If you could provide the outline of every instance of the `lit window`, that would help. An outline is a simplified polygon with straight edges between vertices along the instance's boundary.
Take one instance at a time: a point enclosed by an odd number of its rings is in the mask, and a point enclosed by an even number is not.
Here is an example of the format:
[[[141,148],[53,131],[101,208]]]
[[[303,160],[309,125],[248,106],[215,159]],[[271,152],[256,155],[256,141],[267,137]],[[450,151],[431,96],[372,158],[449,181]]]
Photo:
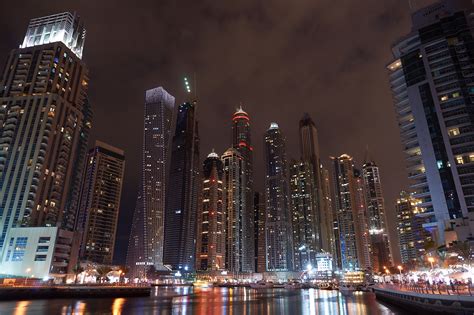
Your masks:
[[[460,134],[459,128],[452,128],[448,130],[449,137],[450,136],[456,136]]]
[[[445,101],[448,100],[448,96],[446,95],[445,95],[441,97],[441,101]]]
[[[460,93],[458,92],[456,92],[451,95],[453,96],[451,97],[456,98],[460,96]]]
[[[474,154],[470,154],[469,156],[469,160],[470,162],[474,162]]]
[[[464,161],[462,156],[457,156],[456,159],[457,164],[464,164]]]

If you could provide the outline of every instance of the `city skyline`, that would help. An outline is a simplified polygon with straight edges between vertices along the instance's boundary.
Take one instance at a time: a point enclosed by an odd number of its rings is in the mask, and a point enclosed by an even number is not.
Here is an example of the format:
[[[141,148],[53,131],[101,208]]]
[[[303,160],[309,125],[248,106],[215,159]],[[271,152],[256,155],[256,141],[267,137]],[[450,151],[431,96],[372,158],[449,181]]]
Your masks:
[[[175,8],[168,8],[170,16],[177,14],[183,18],[179,25],[172,21],[177,31],[167,35],[160,24],[170,20],[159,16],[163,10],[153,10],[153,4],[146,4],[146,10],[127,7],[128,15],[119,12],[115,15],[104,14],[106,2],[93,9],[84,3],[79,3],[74,7],[63,7],[45,3],[35,4],[35,10],[19,10],[13,21],[11,16],[2,15],[2,21],[10,26],[0,31],[3,39],[0,45],[0,60],[5,60],[9,50],[21,44],[26,25],[30,18],[68,10],[77,11],[85,21],[88,31],[83,57],[95,75],[90,90],[91,101],[95,107],[95,120],[91,140],[99,139],[122,148],[127,152],[127,166],[124,189],[129,193],[123,195],[121,223],[130,221],[135,205],[139,179],[140,144],[143,91],[161,84],[176,97],[178,105],[185,100],[181,82],[183,75],[197,73],[198,93],[201,105],[199,116],[214,121],[216,125],[204,124],[199,128],[203,139],[214,137],[213,144],[203,140],[201,152],[209,152],[214,146],[217,152],[224,152],[228,146],[228,133],[213,135],[213,129],[230,127],[229,118],[241,100],[255,125],[252,131],[253,139],[259,139],[272,119],[277,121],[287,134],[289,155],[296,157],[299,150],[297,140],[298,129],[294,127],[304,112],[310,112],[321,135],[321,154],[324,164],[328,164],[328,156],[347,153],[362,161],[366,145],[373,149],[373,157],[379,164],[383,178],[391,179],[383,186],[387,205],[392,207],[401,188],[407,188],[400,141],[384,67],[391,59],[390,47],[394,40],[410,30],[410,11],[407,4],[392,0],[383,5],[374,1],[363,5],[348,4],[346,8],[333,8],[324,3],[310,5],[305,14],[300,6],[290,8],[294,18],[273,31],[263,28],[262,33],[250,34],[247,28],[263,25],[257,21],[242,25],[247,38],[266,55],[273,56],[269,51],[275,51],[275,58],[264,58],[261,65],[248,64],[248,57],[240,60],[235,57],[252,52],[244,49],[247,45],[232,45],[219,33],[206,28],[193,30],[194,21],[205,13],[196,14],[190,21],[184,17],[203,10],[199,4],[184,7],[178,14]],[[312,65],[298,66],[296,61],[285,56],[286,46],[275,38],[275,31],[285,36],[293,36],[304,58],[310,50]],[[323,11],[326,17],[317,19],[326,28],[349,32],[356,24],[361,35],[353,40],[346,36],[338,40],[313,29],[308,16],[320,16]],[[235,19],[224,22],[236,43],[244,43],[235,24],[244,20],[243,12],[259,12],[258,8],[235,4]],[[255,141],[255,190],[263,191],[263,149],[261,141]],[[131,47],[123,39],[134,38],[137,45],[127,51],[131,58],[124,60],[116,47]],[[127,19],[140,15],[150,26],[137,28],[143,21],[131,20],[126,30],[116,22],[121,19]],[[128,229],[121,224],[118,239],[123,252],[128,241]],[[213,27],[225,12],[225,7],[219,7],[216,12],[206,19]],[[126,131],[110,128],[109,119],[131,126]],[[259,69],[255,81],[264,83],[260,86],[247,82],[252,68]],[[177,38],[177,44],[163,50],[161,39]],[[274,25],[279,14],[266,9],[263,13]],[[112,77],[123,77],[123,92],[119,93]],[[356,15],[367,15],[371,24],[359,24]],[[208,57],[203,54],[216,46],[208,38],[213,38],[220,47]],[[192,43],[198,50],[176,49],[185,43]],[[117,32],[109,32],[101,23],[107,23],[117,26]],[[239,46],[238,55],[228,53],[227,47]],[[345,127],[336,132],[331,125],[339,122]],[[123,71],[136,74],[132,81],[123,75]],[[341,51],[341,56],[327,54],[326,51]],[[271,70],[281,68],[282,72],[275,76]],[[384,137],[378,136],[374,129],[385,133]],[[123,65],[121,70],[115,67],[116,61]],[[197,36],[189,42],[189,32]],[[262,48],[258,41],[264,42],[269,48]],[[211,77],[221,77],[215,82],[209,82]],[[297,29],[308,30],[295,36]],[[217,66],[203,67],[198,65],[212,65],[215,61]],[[297,111],[289,110],[293,106],[299,106]],[[286,92],[281,88],[287,85],[290,89]],[[342,72],[340,80],[333,79]],[[136,64],[127,60],[139,60]],[[351,134],[357,135],[355,142]],[[424,3],[417,1],[419,7]]]

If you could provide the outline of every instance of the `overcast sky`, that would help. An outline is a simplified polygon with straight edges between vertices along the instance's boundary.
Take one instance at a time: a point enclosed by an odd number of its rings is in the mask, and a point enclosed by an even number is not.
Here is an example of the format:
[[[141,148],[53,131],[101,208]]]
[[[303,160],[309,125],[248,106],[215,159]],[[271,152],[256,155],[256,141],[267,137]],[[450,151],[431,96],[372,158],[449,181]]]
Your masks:
[[[91,142],[97,139],[126,150],[126,171],[117,242],[116,262],[124,262],[130,226],[139,180],[142,142],[144,90],[161,85],[181,103],[184,99],[183,77],[196,73],[202,158],[214,147],[220,154],[231,144],[231,115],[240,102],[251,116],[257,190],[263,190],[264,168],[262,149],[264,132],[272,121],[277,122],[287,137],[288,156],[298,158],[298,121],[307,111],[318,126],[323,163],[329,168],[329,157],[346,153],[354,156],[360,167],[368,145],[371,157],[380,167],[389,222],[395,223],[394,202],[401,189],[407,189],[407,179],[397,124],[385,66],[392,60],[391,45],[410,30],[410,9],[407,1],[393,0],[327,0],[263,1],[259,0],[219,1],[206,0],[202,1],[11,1],[0,10],[0,65],[5,64],[7,53],[21,43],[30,18],[68,11],[77,11],[83,19],[87,30],[83,59],[90,69],[90,98],[95,112]],[[429,1],[411,1],[417,8]]]

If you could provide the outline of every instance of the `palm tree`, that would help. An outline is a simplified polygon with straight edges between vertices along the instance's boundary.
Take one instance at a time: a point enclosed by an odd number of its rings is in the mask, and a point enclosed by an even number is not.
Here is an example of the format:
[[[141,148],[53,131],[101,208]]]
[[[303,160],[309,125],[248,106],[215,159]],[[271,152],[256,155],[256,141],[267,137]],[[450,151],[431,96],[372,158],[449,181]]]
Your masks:
[[[101,266],[96,269],[96,270],[98,274],[100,284],[106,278],[107,278],[108,273],[112,270],[109,266]]]
[[[77,263],[73,268],[73,271],[75,275],[75,284],[77,284],[77,279],[78,275],[84,271],[84,268],[79,264],[81,263]]]

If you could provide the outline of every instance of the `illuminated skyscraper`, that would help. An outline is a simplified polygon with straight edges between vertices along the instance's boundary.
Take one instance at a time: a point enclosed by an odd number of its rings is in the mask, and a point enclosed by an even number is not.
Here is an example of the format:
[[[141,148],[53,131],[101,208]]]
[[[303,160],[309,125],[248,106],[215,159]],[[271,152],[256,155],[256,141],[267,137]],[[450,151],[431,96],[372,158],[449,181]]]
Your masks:
[[[80,255],[81,259],[94,262],[101,264],[112,264],[119,213],[123,180],[125,165],[125,160],[124,151],[96,140],[95,146],[89,153],[87,160],[85,176],[83,184],[80,208],[79,207],[78,228],[82,233],[82,238]]]
[[[290,177],[291,215],[293,237],[294,271],[305,271],[308,265],[316,266],[316,255],[318,251],[314,221],[313,201],[314,193],[313,195],[314,181],[313,170],[309,162],[292,160],[290,163],[289,170]]]
[[[244,223],[249,221],[246,210],[246,173],[245,168],[247,164],[241,154],[235,148],[229,148],[222,156],[224,170],[226,202],[226,269],[232,272],[252,272],[254,269],[254,253],[249,251],[244,246],[246,240],[248,240],[248,236],[245,236],[243,227]]]
[[[386,222],[384,199],[382,193],[381,179],[378,166],[373,161],[364,163],[362,170],[362,174],[364,182],[366,196],[368,220],[368,227],[370,235],[372,266],[375,271],[383,272],[383,266],[391,266],[391,260],[390,247]]]
[[[135,246],[129,246],[127,257],[127,262],[134,276],[144,275],[148,267],[153,266],[157,269],[163,268],[163,244],[167,173],[169,167],[171,130],[175,98],[160,86],[146,91],[145,98],[143,143],[142,180],[132,225],[132,229],[129,243]]]
[[[222,161],[216,153],[213,152],[208,155],[203,164],[203,176],[201,203],[199,209],[197,217],[197,234],[196,257],[196,271],[217,271],[225,269],[226,239],[225,229],[226,221],[226,196],[224,191],[225,187],[225,181],[223,165]]]
[[[411,262],[416,262],[417,259],[426,253],[425,246],[426,243],[432,241],[430,234],[422,227],[423,221],[417,214],[419,214],[420,208],[418,208],[419,201],[415,199],[403,190],[396,202],[397,226],[399,245],[402,263],[407,264]]]
[[[245,190],[245,198],[241,225],[242,227],[243,242],[242,246],[243,250],[243,269],[246,271],[254,271],[253,257],[255,249],[254,248],[254,211],[253,200],[254,196],[253,191],[253,160],[250,125],[250,116],[240,107],[234,114],[232,119],[233,123],[232,130],[232,140],[233,146],[241,155],[245,164],[245,182],[242,183]]]
[[[331,254],[331,258],[334,262],[338,260],[339,252],[337,246],[336,236],[335,229],[337,229],[337,224],[334,223],[335,218],[334,214],[333,203],[331,192],[330,173],[326,168],[322,168],[322,180],[323,210],[321,213],[321,225],[326,225],[320,229],[323,231],[322,244],[323,242],[323,250]]]
[[[196,119],[196,111],[197,103],[195,101],[181,104],[178,109],[177,119],[175,133],[173,138],[167,203],[166,208],[165,231],[164,254],[164,263],[174,269],[194,270],[196,242],[196,215],[198,208],[198,196],[200,192],[200,168],[198,122]]]
[[[345,270],[363,269],[370,266],[369,252],[370,252],[366,219],[365,193],[363,189],[363,182],[361,177],[359,171],[355,169],[352,157],[345,154],[338,157],[332,157],[333,165],[334,197],[335,210],[337,221],[336,238],[338,242],[339,256],[337,260],[338,266]]]
[[[289,271],[293,270],[293,245],[291,221],[290,206],[289,180],[288,165],[286,155],[285,140],[281,131],[276,123],[271,123],[270,127],[265,134],[265,152],[266,168],[265,187],[266,191],[265,195],[266,201],[266,255],[267,271]]]
[[[322,222],[323,201],[322,164],[321,166],[318,132],[314,123],[309,114],[305,113],[299,124],[300,147],[302,160],[306,163],[311,170],[312,179],[310,184],[311,188],[309,188],[311,196],[309,200],[310,204],[307,205],[312,213],[311,216],[312,233],[314,238],[314,251],[319,251],[322,249],[329,251],[330,250],[327,239],[330,232],[325,230],[327,225]],[[327,247],[328,248],[323,248],[323,242]],[[323,241],[322,236],[324,235],[326,239]]]
[[[413,13],[411,32],[398,41],[392,48],[394,59],[387,67],[389,73],[394,103],[398,118],[408,174],[411,181],[410,191],[415,199],[420,200],[418,217],[424,220],[423,227],[431,232],[438,245],[445,245],[444,233],[447,220],[466,217],[470,211],[474,211],[474,189],[472,185],[474,181],[474,150],[472,143],[474,128],[474,116],[472,112],[474,89],[472,78],[474,62],[474,47],[472,14],[474,13],[472,1],[466,0],[447,0],[434,3]]]
[[[266,232],[265,223],[266,219],[265,214],[265,199],[263,194],[259,192],[254,192],[254,225],[255,261],[256,259],[255,271],[260,273],[266,271],[266,247],[265,230]]]
[[[25,265],[32,266],[30,272],[41,278],[50,276],[65,277],[77,258],[74,230],[89,130],[91,126],[91,109],[87,99],[88,71],[81,58],[85,31],[78,15],[67,12],[31,20],[23,43],[19,49],[11,50],[0,83],[0,249],[2,274],[25,275]],[[49,239],[41,254],[36,254],[36,244]],[[61,256],[57,255],[55,248],[60,242],[63,250]]]

